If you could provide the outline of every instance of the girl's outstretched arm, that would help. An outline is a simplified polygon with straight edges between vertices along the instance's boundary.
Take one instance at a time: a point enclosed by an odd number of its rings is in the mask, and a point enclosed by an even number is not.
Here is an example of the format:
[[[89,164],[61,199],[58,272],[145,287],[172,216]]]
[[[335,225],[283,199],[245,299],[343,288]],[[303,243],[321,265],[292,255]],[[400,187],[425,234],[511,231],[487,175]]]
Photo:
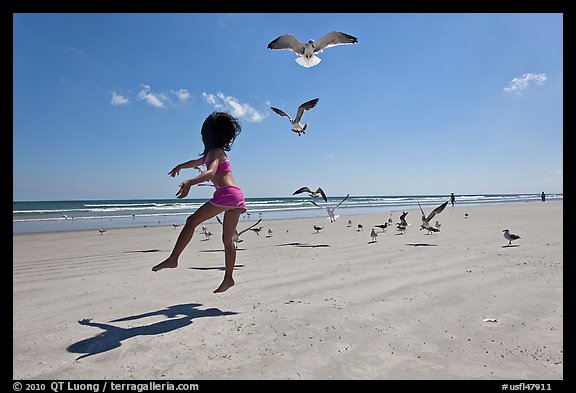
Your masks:
[[[179,174],[179,172],[181,169],[198,167],[203,164],[203,158],[197,158],[199,159],[195,159],[179,164],[170,171],[169,174],[170,176],[174,177]]]
[[[191,186],[211,180],[214,176],[217,170],[218,164],[218,160],[214,160],[208,164],[208,169],[195,177],[187,180],[182,181],[180,184],[180,189],[175,196],[179,199],[183,198],[187,196],[191,187]]]

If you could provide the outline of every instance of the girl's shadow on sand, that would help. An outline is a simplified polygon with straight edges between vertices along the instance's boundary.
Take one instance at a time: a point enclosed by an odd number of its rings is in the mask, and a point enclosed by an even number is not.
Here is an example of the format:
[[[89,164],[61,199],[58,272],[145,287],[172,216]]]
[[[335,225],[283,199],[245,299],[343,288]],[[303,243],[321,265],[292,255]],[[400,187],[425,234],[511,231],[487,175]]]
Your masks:
[[[71,345],[67,348],[67,352],[83,354],[76,359],[77,360],[111,350],[121,346],[122,341],[137,336],[155,335],[165,333],[190,325],[194,319],[202,317],[211,317],[238,314],[235,312],[224,312],[216,308],[211,308],[203,310],[198,309],[201,304],[194,303],[184,304],[170,306],[165,309],[137,315],[130,316],[114,320],[109,322],[119,322],[139,319],[147,317],[163,315],[170,319],[148,325],[126,328],[117,327],[110,324],[93,322],[91,319],[84,319],[77,322],[82,325],[95,327],[105,330],[96,336],[79,341]]]

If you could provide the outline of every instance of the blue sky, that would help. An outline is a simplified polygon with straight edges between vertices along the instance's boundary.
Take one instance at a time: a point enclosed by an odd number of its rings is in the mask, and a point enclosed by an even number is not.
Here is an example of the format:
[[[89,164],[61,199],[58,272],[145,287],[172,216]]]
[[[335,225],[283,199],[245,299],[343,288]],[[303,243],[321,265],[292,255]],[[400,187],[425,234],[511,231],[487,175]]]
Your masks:
[[[200,136],[201,123],[212,110],[227,110],[239,118],[243,129],[229,154],[235,178],[247,197],[290,196],[299,186],[322,187],[329,196],[354,195],[393,195],[563,192],[563,15],[551,13],[479,13],[459,14],[341,13],[319,14],[256,13],[228,14],[193,13],[132,14],[128,13],[13,14],[13,200],[120,199],[174,198],[181,180],[196,175],[194,170],[181,171],[179,178],[167,174],[177,164],[196,157],[203,149]],[[267,49],[268,42],[290,32],[302,41],[317,40],[330,31],[342,31],[358,38],[358,44],[331,47],[318,55],[322,62],[311,69],[299,66],[292,51]],[[271,105],[294,115],[299,104],[318,97],[318,105],[303,115],[309,129],[300,137],[291,131],[289,121],[270,110]],[[209,187],[193,187],[188,198],[207,198],[213,193]]]

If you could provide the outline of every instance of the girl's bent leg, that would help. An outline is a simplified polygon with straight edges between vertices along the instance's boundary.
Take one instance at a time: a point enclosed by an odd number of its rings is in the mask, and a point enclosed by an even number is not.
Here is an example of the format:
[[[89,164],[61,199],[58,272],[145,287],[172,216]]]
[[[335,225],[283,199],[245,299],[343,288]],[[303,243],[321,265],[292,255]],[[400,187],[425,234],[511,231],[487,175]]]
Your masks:
[[[233,274],[236,258],[236,250],[233,238],[234,233],[236,230],[238,221],[242,211],[239,209],[234,209],[225,211],[223,223],[223,233],[222,238],[225,250],[225,273],[223,281],[220,285],[214,292],[215,293],[224,292],[235,284],[233,278]]]
[[[214,217],[222,212],[223,209],[207,202],[186,219],[186,223],[179,235],[172,252],[168,258],[159,264],[153,267],[151,271],[158,271],[167,268],[174,268],[178,266],[178,260],[181,254],[192,238],[195,230],[198,225],[207,220]]]

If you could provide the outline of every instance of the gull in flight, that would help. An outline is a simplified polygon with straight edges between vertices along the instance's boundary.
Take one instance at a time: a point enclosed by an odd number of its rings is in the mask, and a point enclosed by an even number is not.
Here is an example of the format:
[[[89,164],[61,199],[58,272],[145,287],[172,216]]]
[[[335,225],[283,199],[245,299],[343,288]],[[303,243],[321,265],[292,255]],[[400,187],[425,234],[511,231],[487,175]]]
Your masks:
[[[334,213],[337,208],[349,197],[349,193],[346,197],[335,206],[334,207],[326,206],[324,207],[326,210],[328,214],[330,221],[332,222],[336,221],[337,216]],[[314,202],[315,201],[310,201],[311,203],[320,208],[322,208],[323,207],[319,205]]]
[[[233,240],[235,244],[235,248],[237,249],[237,244],[241,242],[244,241],[240,239],[240,236],[244,233],[258,225],[262,220],[263,219],[259,219],[258,221],[247,228],[239,232],[236,229],[233,236]],[[217,221],[221,224],[223,225],[223,223],[217,215],[216,217]]]
[[[432,232],[437,232],[440,230],[439,229],[429,224],[430,220],[437,214],[441,213],[447,205],[449,201],[446,201],[446,202],[442,204],[433,210],[432,211],[428,216],[426,216],[419,203],[418,204],[420,208],[422,216],[422,223],[420,229],[425,229],[429,232],[426,234],[430,234]]]
[[[314,108],[319,100],[319,98],[314,99],[306,102],[302,104],[298,107],[297,113],[295,118],[293,119],[286,113],[280,109],[273,107],[271,107],[272,110],[281,116],[284,116],[288,118],[292,126],[292,131],[298,134],[299,137],[301,134],[305,134],[305,131],[307,127],[307,123],[301,124],[300,122],[305,111]]]
[[[510,246],[512,241],[515,240],[522,238],[519,235],[513,234],[509,232],[509,229],[504,229],[503,232],[504,233],[503,235],[505,239],[509,241],[508,245],[505,247],[509,247]]]
[[[326,195],[320,186],[316,191],[312,191],[310,188],[306,187],[301,187],[292,194],[293,195],[294,195],[305,192],[309,193],[309,196],[315,198],[313,197],[318,197],[320,194],[327,203],[327,199]]]
[[[286,34],[279,37],[269,43],[267,47],[268,49],[291,50],[299,56],[294,60],[300,65],[307,68],[313,67],[320,63],[321,59],[315,55],[320,53],[325,49],[333,46],[347,44],[354,44],[358,42],[357,38],[346,33],[333,31],[328,33],[316,42],[310,39],[307,43],[300,42],[293,34]]]

